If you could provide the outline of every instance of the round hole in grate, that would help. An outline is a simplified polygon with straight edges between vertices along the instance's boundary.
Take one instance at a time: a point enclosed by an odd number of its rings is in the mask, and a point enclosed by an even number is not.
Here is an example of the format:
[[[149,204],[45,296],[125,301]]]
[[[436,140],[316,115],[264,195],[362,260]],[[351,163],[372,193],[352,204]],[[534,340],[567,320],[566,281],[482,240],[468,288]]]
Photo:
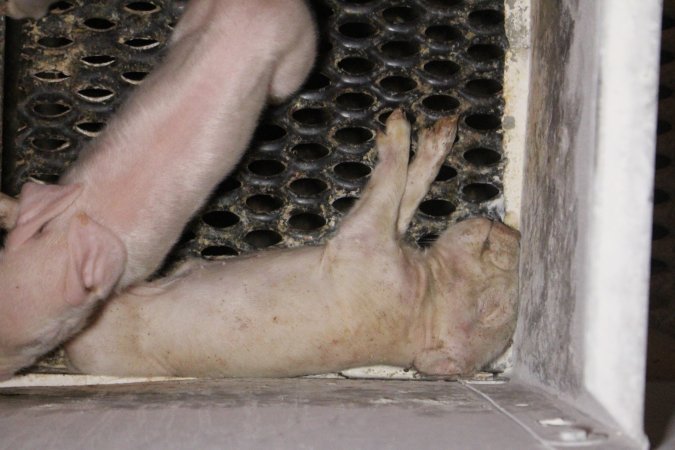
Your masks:
[[[275,196],[263,194],[260,194],[249,197],[246,201],[246,205],[249,209],[255,213],[262,214],[269,213],[279,209],[283,206],[283,201]]]
[[[73,43],[73,40],[66,37],[53,37],[47,36],[49,37],[42,37],[37,41],[39,45],[45,48],[54,49],[67,47]]]
[[[89,102],[96,103],[101,103],[109,100],[115,95],[113,91],[109,89],[101,87],[89,87],[78,90],[77,93],[80,97]]]
[[[330,79],[322,73],[318,72],[313,72],[309,77],[305,83],[302,90],[307,90],[314,91],[322,89],[328,87],[330,84]]]
[[[269,142],[276,141],[282,138],[287,134],[286,130],[282,127],[274,124],[265,123],[257,127],[254,139],[260,142]]]
[[[244,238],[245,242],[255,248],[259,249],[268,247],[276,244],[282,241],[282,236],[278,233],[274,231],[270,230],[255,230],[248,233]]]
[[[499,191],[494,185],[486,183],[473,183],[464,187],[462,191],[466,200],[473,203],[478,203],[490,200],[496,197],[499,193]]]
[[[354,205],[358,199],[354,197],[343,197],[335,200],[332,205],[335,209],[341,213],[347,213]]]
[[[51,119],[60,117],[65,115],[73,109],[70,106],[66,104],[58,102],[39,102],[32,106],[33,112],[38,116]]]
[[[463,34],[456,28],[452,26],[446,25],[436,25],[429,27],[425,30],[425,34],[427,38],[436,43],[442,44],[458,40],[462,38]]]
[[[324,181],[318,179],[310,178],[301,178],[292,182],[289,186],[290,190],[295,194],[302,197],[306,197],[319,195],[327,190],[328,186]]]
[[[327,112],[323,109],[317,108],[304,108],[294,111],[292,114],[293,119],[300,124],[312,127],[321,126],[326,125],[329,120],[329,116]]]
[[[374,35],[376,31],[375,27],[368,23],[364,22],[346,22],[338,27],[338,31],[344,36],[349,38],[358,39],[365,39],[370,37]]]
[[[206,259],[215,259],[232,256],[237,256],[239,253],[234,249],[230,247],[226,246],[209,246],[201,251],[201,255]]]
[[[385,9],[382,13],[383,18],[388,22],[394,25],[400,25],[409,23],[413,22],[417,19],[418,15],[414,9],[406,6],[395,6]]]
[[[459,100],[451,96],[438,94],[427,97],[422,101],[423,106],[431,111],[445,113],[455,110],[460,104]]]
[[[661,100],[667,99],[671,97],[673,93],[673,90],[668,86],[664,85],[660,85],[659,87],[658,94],[658,99]]]
[[[428,234],[422,235],[421,237],[417,239],[417,245],[421,248],[428,248],[432,246],[438,239],[439,235],[434,233],[430,233]]]
[[[652,240],[659,240],[664,238],[668,236],[669,232],[667,228],[663,226],[658,224],[654,224],[652,230]]]
[[[484,10],[477,10],[470,13],[468,17],[469,19],[469,23],[475,27],[480,28],[491,28],[499,26],[504,23],[504,15],[501,11],[486,9]]]
[[[651,261],[650,267],[651,275],[659,274],[665,272],[668,268],[668,266],[666,262],[656,259],[652,258]]]
[[[116,60],[116,58],[110,55],[89,55],[81,58],[81,61],[86,65],[96,67],[102,67],[107,66],[113,64]]]
[[[670,132],[672,129],[672,125],[668,122],[664,120],[658,120],[657,123],[657,135],[661,135]]]
[[[434,181],[441,182],[447,181],[456,177],[459,173],[454,168],[447,165],[442,165]]]
[[[49,7],[50,12],[58,14],[66,12],[74,8],[75,7],[72,3],[65,1],[59,1],[54,3]]]
[[[468,48],[467,53],[470,57],[476,61],[485,62],[495,60],[503,59],[504,55],[504,51],[498,46],[494,44],[475,44]]]
[[[128,83],[135,85],[141,83],[145,79],[149,72],[139,71],[130,71],[122,74],[122,79]]]
[[[671,159],[667,156],[661,153],[656,153],[655,164],[655,168],[656,170],[660,170],[667,167],[672,163]]]
[[[299,213],[290,217],[289,222],[290,227],[297,230],[302,231],[312,231],[317,230],[321,228],[326,225],[326,220],[320,215],[312,213]]]
[[[453,75],[460,71],[461,67],[453,61],[445,60],[435,60],[427,63],[423,66],[424,71],[431,75],[436,77],[445,78]]]
[[[419,48],[417,44],[413,42],[405,41],[389,41],[381,46],[381,51],[386,57],[394,59],[407,58],[415,55],[419,52]]]
[[[466,90],[469,94],[480,97],[486,97],[494,95],[502,91],[502,85],[495,80],[489,79],[476,79],[469,81],[466,85]]]
[[[346,127],[337,130],[334,135],[335,139],[341,144],[348,145],[356,145],[363,144],[367,142],[373,138],[373,132],[367,128],[359,127]]]
[[[462,2],[464,0],[427,0],[428,3],[432,6],[439,8],[450,8],[456,6]]]
[[[106,55],[91,55],[87,56],[84,56],[79,60],[88,66],[97,67],[101,67],[108,66],[115,62],[116,60],[114,56]]]
[[[359,57],[349,57],[341,59],[338,63],[338,67],[345,72],[352,75],[362,75],[367,73],[373,70],[374,64],[373,62],[367,59]]]
[[[472,164],[479,166],[489,166],[497,163],[501,161],[501,155],[497,152],[493,150],[486,148],[481,147],[477,147],[469,150],[463,154],[464,159]]]
[[[377,119],[382,125],[386,126],[386,121],[393,111],[394,110],[385,110],[378,115]]]
[[[371,169],[366,165],[362,163],[356,162],[344,162],[337,165],[333,169],[336,175],[342,178],[349,180],[354,180],[366,177],[371,173]]]
[[[35,137],[30,139],[31,145],[36,149],[40,151],[47,152],[57,152],[65,150],[70,147],[70,143],[67,139],[51,137]]]
[[[60,174],[38,173],[32,173],[28,175],[28,179],[33,179],[48,184],[56,184],[60,178]]]
[[[660,189],[656,188],[658,189],[654,189],[653,199],[653,203],[654,205],[658,205],[669,202],[671,197],[670,196],[665,190]]]
[[[89,137],[95,137],[104,129],[106,124],[103,122],[82,122],[75,125],[75,128],[79,133]]]
[[[202,215],[202,220],[208,225],[215,228],[227,228],[235,225],[240,222],[240,218],[235,214],[228,211],[212,211]]]
[[[363,110],[368,108],[374,104],[375,100],[372,96],[364,93],[353,92],[349,92],[338,96],[336,100],[337,105],[342,108],[348,110]]]
[[[403,93],[411,91],[417,87],[417,83],[412,79],[407,77],[401,76],[390,76],[380,80],[379,84],[382,88],[391,93]]]
[[[155,48],[159,46],[160,42],[153,38],[147,38],[138,37],[125,40],[124,43],[127,46],[137,50],[150,50]]]
[[[666,50],[661,50],[660,55],[660,64],[662,65],[666,65],[674,61],[675,59],[675,55],[672,53]]]
[[[115,27],[115,23],[107,19],[98,17],[94,17],[86,19],[83,23],[85,27],[91,30],[96,31],[106,31],[111,29]]]
[[[420,211],[427,215],[434,217],[446,217],[453,213],[456,209],[455,205],[450,202],[446,200],[436,199],[430,199],[432,200],[427,200],[421,203],[419,207]]]
[[[252,162],[248,164],[249,171],[257,175],[262,176],[274,176],[279,174],[283,172],[286,168],[284,164],[276,160],[258,160]]]
[[[498,116],[493,114],[473,114],[465,118],[465,123],[472,128],[480,131],[495,130],[500,128],[501,124],[500,120]]]
[[[148,14],[156,12],[160,10],[159,6],[151,2],[145,1],[137,1],[128,3],[123,8],[129,12],[144,14]]]
[[[323,158],[329,154],[329,150],[325,147],[319,144],[313,143],[304,143],[294,146],[291,150],[291,154],[297,159],[301,161],[314,161]]]
[[[42,81],[49,82],[59,82],[70,78],[70,76],[63,72],[58,70],[49,70],[45,71],[41,71],[34,74],[33,76],[38,79]]]
[[[215,190],[216,195],[223,195],[234,191],[241,187],[241,182],[233,176],[227,178],[218,185]]]
[[[194,231],[193,231],[189,229],[185,229],[177,242],[179,245],[183,245],[193,240],[197,237]]]

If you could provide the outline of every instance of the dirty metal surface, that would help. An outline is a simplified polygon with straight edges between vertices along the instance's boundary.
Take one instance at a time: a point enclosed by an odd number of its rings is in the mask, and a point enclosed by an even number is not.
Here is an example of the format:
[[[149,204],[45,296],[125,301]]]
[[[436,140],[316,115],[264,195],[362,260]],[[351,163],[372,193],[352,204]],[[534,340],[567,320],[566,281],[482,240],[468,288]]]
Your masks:
[[[483,450],[496,448],[521,449],[587,448],[615,450],[637,448],[618,432],[557,399],[529,387],[515,383],[478,384],[468,383],[343,380],[309,380],[305,379],[259,380],[202,380],[105,386],[0,389],[0,433],[7,448],[47,448],[57,439],[60,446],[68,449],[224,448],[406,448]]]
[[[664,5],[659,97],[659,106],[657,130],[657,143],[652,240],[652,253],[650,295],[650,322],[647,369],[648,378],[652,380],[675,380],[675,128],[675,0],[665,0]]]
[[[315,70],[301,91],[290,102],[266,110],[250,147],[239,167],[223,181],[201,213],[191,222],[167,262],[166,270],[188,257],[226,258],[269,247],[289,247],[320,244],[331,234],[362,189],[375,162],[374,136],[392,109],[403,106],[417,129],[442,116],[461,115],[457,142],[417,214],[407,237],[412,245],[428,246],[449,223],[476,215],[502,219],[504,207],[502,177],[506,159],[502,151],[501,117],[504,103],[501,97],[505,50],[503,0],[318,0],[310,2],[318,21],[321,34],[320,54]],[[102,131],[109,116],[161,58],[167,39],[184,6],[185,1],[73,0],[57,2],[44,20],[12,23],[8,33],[12,72],[7,75],[8,98],[3,157],[3,190],[14,195],[30,177],[53,182],[77,157],[82,147]],[[50,371],[64,370],[58,363],[47,366]]]

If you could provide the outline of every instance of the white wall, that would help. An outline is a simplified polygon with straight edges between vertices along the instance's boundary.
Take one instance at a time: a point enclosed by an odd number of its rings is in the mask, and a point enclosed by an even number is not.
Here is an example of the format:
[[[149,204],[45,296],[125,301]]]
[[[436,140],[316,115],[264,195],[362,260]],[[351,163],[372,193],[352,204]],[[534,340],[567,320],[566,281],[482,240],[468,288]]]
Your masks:
[[[652,192],[661,4],[658,0],[566,0],[559,2],[540,0],[532,3],[532,52],[527,141],[522,199],[521,309],[514,354],[516,376],[586,405],[604,411],[636,440],[642,440],[642,416]]]

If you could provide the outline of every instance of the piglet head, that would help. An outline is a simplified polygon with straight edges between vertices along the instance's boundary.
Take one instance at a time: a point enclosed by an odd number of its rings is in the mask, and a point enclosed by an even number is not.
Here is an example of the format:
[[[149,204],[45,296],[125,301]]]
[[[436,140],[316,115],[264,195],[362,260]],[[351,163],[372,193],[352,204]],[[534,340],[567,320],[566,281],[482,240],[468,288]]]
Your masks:
[[[414,365],[424,373],[439,375],[468,375],[478,370],[503,352],[509,343],[515,328],[517,311],[519,238],[519,233],[499,223],[479,218],[465,221],[451,226],[432,247],[427,255],[438,290],[432,300],[434,311],[431,327],[431,339],[426,345],[426,350],[417,357]]]
[[[38,358],[80,329],[97,301],[107,297],[122,273],[126,259],[125,247],[113,233],[84,213],[73,211],[73,205],[82,192],[82,187],[78,185],[59,186],[27,183],[22,190],[18,204],[13,205],[5,196],[0,203],[5,205],[4,223],[12,226],[6,239],[4,251],[0,252],[0,378],[10,376],[17,370],[34,362]]]

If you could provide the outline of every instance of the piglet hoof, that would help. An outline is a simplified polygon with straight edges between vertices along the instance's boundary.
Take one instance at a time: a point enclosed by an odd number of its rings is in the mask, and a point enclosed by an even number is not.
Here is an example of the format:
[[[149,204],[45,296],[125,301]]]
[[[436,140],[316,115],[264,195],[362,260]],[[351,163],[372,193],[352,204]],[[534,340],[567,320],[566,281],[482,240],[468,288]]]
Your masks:
[[[472,219],[450,226],[426,255],[430,270],[431,283],[434,291],[428,300],[429,311],[425,326],[425,341],[422,349],[415,357],[413,365],[422,373],[438,376],[470,376],[502,353],[509,344],[515,328],[517,307],[519,233],[501,224],[485,219]]]

